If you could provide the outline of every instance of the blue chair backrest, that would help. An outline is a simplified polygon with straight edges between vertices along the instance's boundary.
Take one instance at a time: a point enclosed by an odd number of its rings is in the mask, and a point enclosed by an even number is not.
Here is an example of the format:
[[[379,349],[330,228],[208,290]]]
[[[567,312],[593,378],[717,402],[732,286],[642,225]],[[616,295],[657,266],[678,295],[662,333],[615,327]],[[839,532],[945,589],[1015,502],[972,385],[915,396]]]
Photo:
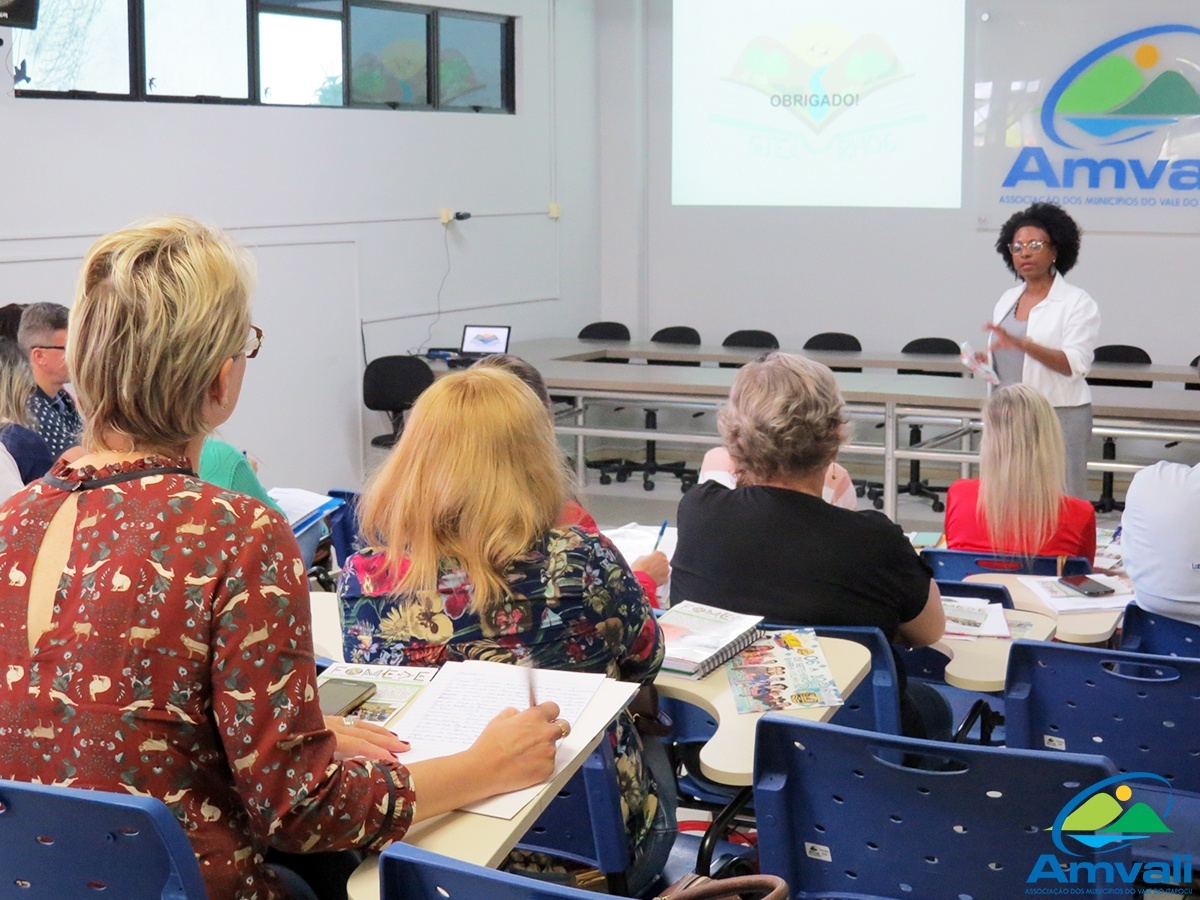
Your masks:
[[[916,648],[896,648],[908,677],[923,681],[945,683],[945,669],[951,658],[933,647]],[[980,599],[993,603],[1000,603],[1005,610],[1015,608],[1010,593],[1006,586],[987,584],[942,580],[935,581],[943,597],[966,597]]]
[[[624,820],[621,811],[621,794],[610,741],[603,738],[580,769],[556,796],[518,844],[521,849],[545,852],[594,866],[605,875],[622,875],[631,862]]]
[[[379,862],[380,884],[380,900],[522,900],[595,900],[597,894],[571,887],[562,886],[467,863],[403,843],[394,843],[381,854]]]
[[[1058,557],[1024,557],[978,552],[927,548],[921,551],[921,558],[932,568],[935,580],[961,581],[967,576],[980,573],[997,574],[1057,575]],[[1092,572],[1091,564],[1082,557],[1070,557],[1065,560],[1062,575],[1086,575]]]
[[[1040,856],[1057,852],[1049,831],[1060,809],[1084,787],[1116,774],[1112,763],[1100,756],[950,744],[878,734],[769,713],[757,726],[754,784],[761,871],[785,878],[795,897],[954,897],[1005,898],[1026,896],[1027,880]],[[1128,847],[1095,858],[1130,865]],[[1093,859],[1093,852],[1080,844],[1078,861]]]
[[[339,567],[344,566],[348,558],[362,547],[358,530],[357,507],[361,494],[355,491],[334,489],[327,492],[330,497],[344,500],[344,505],[333,511],[329,517],[330,534]]]
[[[1130,603],[1126,609],[1122,626],[1121,649],[1125,651],[1170,656],[1200,658],[1200,625],[1180,621],[1161,614],[1144,610],[1135,603]]]
[[[945,597],[961,597],[979,599],[992,603],[1000,603],[1004,609],[1014,609],[1014,604],[1011,595],[1007,587],[1000,585],[978,583],[939,579],[935,579],[941,595]]]
[[[901,734],[900,690],[895,657],[890,645],[880,629],[872,627],[842,626],[815,626],[814,630],[819,637],[841,638],[862,644],[869,649],[871,656],[871,668],[869,674],[850,695],[843,698],[843,705],[835,711],[833,718],[839,725],[891,734]]]
[[[1176,790],[1200,793],[1200,660],[1134,653],[1064,644],[1021,640],[1014,643],[1010,653],[1005,696],[1007,746],[1042,748],[1054,744],[1068,751],[1101,750],[1124,772],[1153,772],[1167,779]]]
[[[0,895],[13,896],[14,885],[26,889],[19,896],[65,900],[96,897],[100,892],[127,900],[201,900],[207,896],[196,857],[180,823],[160,800],[132,795],[0,781]]]

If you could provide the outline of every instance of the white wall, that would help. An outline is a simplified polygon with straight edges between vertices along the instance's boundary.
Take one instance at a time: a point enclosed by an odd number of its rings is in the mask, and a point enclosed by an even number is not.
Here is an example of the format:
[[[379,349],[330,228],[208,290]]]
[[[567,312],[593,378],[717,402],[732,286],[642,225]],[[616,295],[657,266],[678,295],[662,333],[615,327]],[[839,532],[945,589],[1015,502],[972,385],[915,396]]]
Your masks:
[[[602,315],[626,321],[643,337],[667,325],[690,324],[715,343],[737,328],[765,328],[776,333],[784,347],[799,347],[813,333],[828,330],[854,332],[868,349],[897,350],[910,339],[933,334],[982,343],[981,327],[999,294],[1014,283],[993,248],[995,226],[980,231],[971,208],[971,153],[965,155],[963,210],[672,207],[670,201],[671,99],[671,0],[605,2],[600,30],[601,144],[625,150],[601,156]],[[1196,299],[1200,238],[1193,235],[1091,233],[1086,234],[1079,264],[1069,277],[1096,297],[1104,318],[1102,342],[1140,344],[1159,362],[1186,363],[1200,351],[1200,321]],[[967,73],[971,72],[974,24],[968,16]],[[645,152],[644,170],[635,161]]]
[[[595,0],[456,0],[455,7],[517,15],[518,88],[516,116],[19,99],[0,95],[0,165],[9,173],[0,236],[0,303],[52,300],[69,304],[79,261],[94,238],[140,217],[178,212],[221,225],[254,250],[260,272],[253,316],[266,333],[264,351],[249,364],[242,400],[221,435],[262,459],[262,482],[315,489],[357,485],[379,453],[364,446],[367,438],[386,430],[385,418],[360,406],[364,343],[368,358],[418,347],[436,318],[438,289],[451,259],[430,344],[455,346],[465,321],[513,325],[515,340],[572,333],[599,313]],[[444,229],[437,216],[442,207],[471,211],[473,218]],[[562,204],[561,220],[547,216],[552,201]]]

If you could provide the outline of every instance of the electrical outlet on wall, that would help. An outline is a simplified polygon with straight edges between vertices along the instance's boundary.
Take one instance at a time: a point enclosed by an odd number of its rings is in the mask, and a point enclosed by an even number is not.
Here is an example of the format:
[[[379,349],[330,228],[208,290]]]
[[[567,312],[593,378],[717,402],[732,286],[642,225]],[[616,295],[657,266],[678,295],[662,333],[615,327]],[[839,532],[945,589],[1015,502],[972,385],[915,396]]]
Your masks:
[[[440,223],[447,226],[452,220],[453,212],[450,208],[442,208],[440,211]]]

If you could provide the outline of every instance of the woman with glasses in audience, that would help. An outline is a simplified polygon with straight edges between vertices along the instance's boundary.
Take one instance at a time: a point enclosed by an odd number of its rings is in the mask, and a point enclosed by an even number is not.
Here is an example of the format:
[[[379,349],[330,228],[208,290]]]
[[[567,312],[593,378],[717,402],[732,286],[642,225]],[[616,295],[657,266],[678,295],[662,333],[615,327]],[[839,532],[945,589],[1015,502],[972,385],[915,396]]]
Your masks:
[[[995,248],[1021,283],[1001,295],[988,325],[990,362],[1000,378],[1000,386],[1027,384],[1048,399],[1060,421],[1064,437],[1067,494],[1080,498],[1086,497],[1087,469],[1087,445],[1092,429],[1091,393],[1085,379],[1091,367],[1101,324],[1098,306],[1086,291],[1067,283],[1063,276],[1077,263],[1081,240],[1079,227],[1065,211],[1051,203],[1036,203],[1011,217],[1002,227]]]
[[[1029,385],[1014,385],[994,391],[984,407],[979,479],[963,479],[952,483],[946,497],[945,538],[949,549],[1003,553],[1027,556],[1076,556],[1093,562],[1096,548],[1096,514],[1091,502],[1065,495],[1065,471],[1062,431],[1052,406]]]
[[[405,767],[394,756],[406,747],[384,729],[323,718],[317,703],[308,592],[294,539],[285,519],[261,502],[201,481],[193,472],[205,436],[231,416],[257,337],[250,338],[248,258],[223,232],[177,217],[148,223],[102,237],[87,254],[69,325],[70,368],[86,420],[83,457],[56,466],[0,508],[0,624],[0,669],[6,673],[6,690],[0,690],[1,778],[155,796],[164,800],[186,830],[212,898],[315,897],[294,871],[271,865],[274,850],[295,854],[381,846],[402,837],[411,823],[497,793],[531,785],[550,776],[561,728],[552,703],[494,720],[468,752]]]
[[[437,379],[415,402],[400,439],[359,501],[362,533],[370,549],[349,558],[339,583],[347,662],[431,666],[470,658],[554,669],[600,673],[629,682],[651,684],[660,667],[664,650],[662,635],[641,587],[617,550],[602,534],[559,523],[567,496],[567,470],[544,404],[517,376],[499,368],[478,366]],[[630,715],[621,714],[612,737],[630,855],[626,873],[630,895],[639,896],[661,872],[675,837],[673,776],[662,746],[643,739]],[[547,877],[552,870],[567,881],[575,875],[519,857],[510,866]]]

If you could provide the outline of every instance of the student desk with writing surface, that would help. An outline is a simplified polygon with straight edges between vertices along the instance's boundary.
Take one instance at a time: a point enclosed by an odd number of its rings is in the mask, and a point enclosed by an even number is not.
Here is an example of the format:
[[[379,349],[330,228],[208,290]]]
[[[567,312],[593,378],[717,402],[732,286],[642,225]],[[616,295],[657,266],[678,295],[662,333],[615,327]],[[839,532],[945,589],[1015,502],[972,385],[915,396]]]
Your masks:
[[[475,813],[457,810],[411,826],[405,837],[405,842],[469,863],[494,867],[502,861],[604,737],[603,729],[573,760],[545,784],[537,796],[512,819],[502,819]],[[314,652],[318,655],[342,661],[342,638],[337,594],[313,592],[311,596]],[[379,896],[378,856],[369,853],[367,858],[351,877],[348,886],[350,900],[376,900]]]
[[[585,752],[577,757],[574,766],[558,774],[514,820],[502,820],[459,810],[411,827],[404,841],[461,860],[487,866],[498,866],[587,756]],[[752,782],[754,730],[760,714],[738,715],[723,667],[698,681],[660,673],[655,683],[662,695],[698,705],[718,720],[718,731],[701,753],[702,772],[713,780],[742,787]],[[851,641],[823,638],[820,642],[840,693],[847,697],[869,672],[870,656],[868,649]],[[314,647],[318,654],[341,660],[341,628],[336,594],[312,593]],[[377,857],[372,853],[350,879],[350,900],[373,900],[378,897]],[[836,706],[787,711],[792,715],[822,721],[834,715]],[[598,735],[587,752],[592,751],[602,735]]]
[[[1050,618],[1055,622],[1055,639],[1066,643],[1083,644],[1098,644],[1106,642],[1113,636],[1121,621],[1124,609],[1083,612],[1059,613],[1046,604],[1037,594],[1021,583],[1019,575],[994,573],[979,573],[967,577],[966,581],[1002,585],[1008,589],[1016,609],[1037,613]]]

